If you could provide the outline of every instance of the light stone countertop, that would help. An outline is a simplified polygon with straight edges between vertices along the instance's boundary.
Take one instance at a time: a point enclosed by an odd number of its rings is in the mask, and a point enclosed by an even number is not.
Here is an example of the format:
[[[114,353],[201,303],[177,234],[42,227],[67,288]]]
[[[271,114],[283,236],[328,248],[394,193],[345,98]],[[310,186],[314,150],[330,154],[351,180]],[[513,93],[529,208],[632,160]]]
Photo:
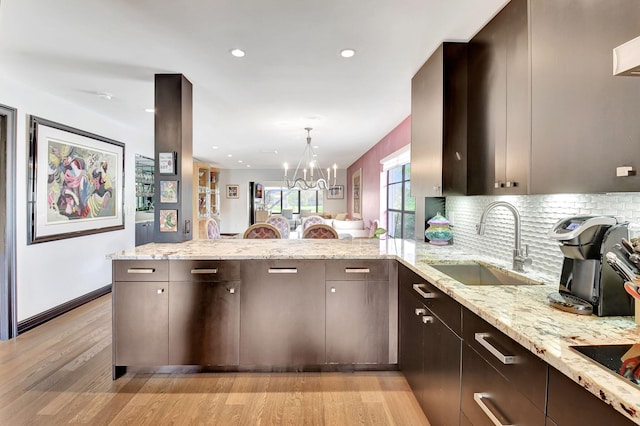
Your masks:
[[[571,314],[550,307],[546,302],[546,295],[558,289],[558,282],[550,282],[548,278],[527,274],[529,278],[544,282],[544,285],[516,286],[466,286],[428,266],[434,263],[462,263],[472,261],[483,261],[508,269],[510,265],[501,264],[486,256],[470,253],[461,245],[437,246],[409,240],[372,240],[364,239],[342,240],[258,240],[224,239],[191,241],[178,244],[149,244],[108,255],[113,259],[351,259],[395,258],[504,333],[629,418],[640,425],[640,388],[615,375],[570,349],[569,345],[615,344],[640,344],[640,326],[636,326],[633,317],[602,317]]]

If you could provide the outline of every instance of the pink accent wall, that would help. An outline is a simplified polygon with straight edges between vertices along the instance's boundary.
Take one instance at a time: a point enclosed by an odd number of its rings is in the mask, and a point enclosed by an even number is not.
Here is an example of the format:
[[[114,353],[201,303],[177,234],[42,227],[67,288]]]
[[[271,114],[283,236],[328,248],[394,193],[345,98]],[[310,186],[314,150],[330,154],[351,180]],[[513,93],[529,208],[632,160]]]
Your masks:
[[[362,186],[362,217],[366,226],[369,226],[370,222],[375,219],[381,219],[381,226],[386,227],[386,217],[381,217],[380,206],[380,189],[381,185],[380,178],[382,167],[380,160],[399,150],[407,145],[411,143],[411,116],[408,116],[395,128],[347,169],[347,209],[350,214],[353,214],[352,196],[352,190],[351,183],[354,172],[361,168]]]

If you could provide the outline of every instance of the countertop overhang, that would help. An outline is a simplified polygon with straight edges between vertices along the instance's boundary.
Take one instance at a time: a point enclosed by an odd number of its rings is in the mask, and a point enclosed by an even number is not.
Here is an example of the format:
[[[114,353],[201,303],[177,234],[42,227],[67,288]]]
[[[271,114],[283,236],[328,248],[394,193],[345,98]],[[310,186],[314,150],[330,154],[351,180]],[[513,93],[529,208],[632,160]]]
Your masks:
[[[411,240],[374,240],[364,239],[342,240],[254,240],[225,239],[190,241],[178,244],[166,244],[152,243],[108,255],[115,260],[183,259],[188,260],[297,259],[395,259],[429,281],[448,295],[608,404],[640,425],[640,388],[612,374],[570,349],[572,345],[623,344],[640,343],[640,329],[631,317],[603,317],[578,315],[554,309],[546,303],[546,295],[558,290],[558,283],[529,273],[525,275],[546,284],[541,285],[519,286],[466,286],[430,267],[433,263],[457,263],[483,261],[509,270],[509,266],[491,259],[490,253],[470,253],[461,246],[435,246]]]

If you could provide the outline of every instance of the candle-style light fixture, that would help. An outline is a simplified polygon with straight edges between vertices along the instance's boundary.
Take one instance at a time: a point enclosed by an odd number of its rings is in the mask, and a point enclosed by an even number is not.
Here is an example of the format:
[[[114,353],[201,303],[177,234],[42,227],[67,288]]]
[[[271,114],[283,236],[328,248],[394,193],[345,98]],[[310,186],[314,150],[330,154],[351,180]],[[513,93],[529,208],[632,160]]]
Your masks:
[[[307,144],[295,170],[291,179],[288,175],[288,164],[284,163],[284,182],[287,188],[291,189],[298,188],[304,190],[326,190],[335,185],[337,176],[337,165],[333,164],[333,180],[330,167],[326,169],[326,175],[316,159],[316,155],[311,146],[311,141],[310,132],[312,128],[307,127]]]

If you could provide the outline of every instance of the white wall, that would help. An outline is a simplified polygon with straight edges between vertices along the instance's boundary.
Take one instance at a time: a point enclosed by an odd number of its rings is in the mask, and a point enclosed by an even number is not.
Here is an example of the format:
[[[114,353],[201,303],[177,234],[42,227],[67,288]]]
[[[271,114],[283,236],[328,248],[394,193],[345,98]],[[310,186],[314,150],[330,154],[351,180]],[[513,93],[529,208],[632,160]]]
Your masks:
[[[219,174],[221,197],[221,232],[226,233],[242,233],[249,226],[249,199],[248,188],[249,182],[258,182],[264,184],[281,185],[283,177],[283,170],[251,169],[222,169]],[[337,185],[345,185],[345,199],[333,200],[324,199],[324,208],[325,212],[346,212],[346,174],[345,170],[338,170]],[[227,184],[240,184],[239,199],[227,199],[225,192]]]
[[[134,229],[135,207],[134,163],[135,153],[153,156],[153,128],[149,135],[140,135],[119,123],[69,103],[64,99],[51,96],[0,76],[0,103],[17,109],[16,189],[17,283],[17,321],[23,320],[104,286],[111,284],[111,261],[106,258],[107,254],[129,247],[133,247],[135,238]],[[27,173],[28,151],[28,118],[30,114],[123,142],[125,146],[125,191],[124,196],[125,230],[116,231],[31,245],[27,245]]]

